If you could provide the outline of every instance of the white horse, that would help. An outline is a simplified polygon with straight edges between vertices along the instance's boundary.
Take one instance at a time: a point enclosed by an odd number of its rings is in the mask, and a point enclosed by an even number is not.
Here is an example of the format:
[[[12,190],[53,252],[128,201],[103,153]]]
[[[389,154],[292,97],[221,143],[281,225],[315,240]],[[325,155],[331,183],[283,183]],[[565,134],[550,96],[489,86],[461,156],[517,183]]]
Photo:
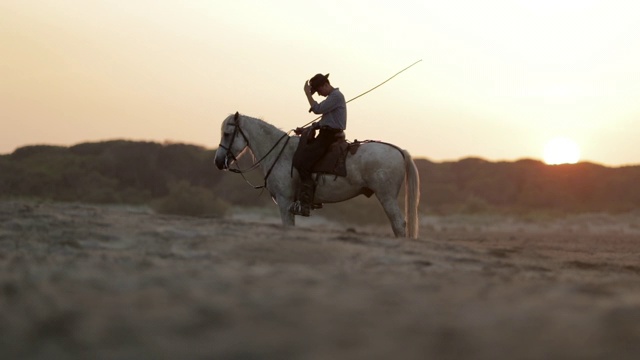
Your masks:
[[[349,154],[346,160],[347,176],[321,175],[316,188],[314,203],[332,203],[344,201],[361,194],[376,195],[390,221],[395,236],[417,238],[418,229],[419,178],[416,166],[408,152],[389,144],[378,142],[362,143],[354,155]],[[264,121],[237,113],[227,117],[223,122],[221,128],[221,140],[215,156],[215,165],[222,170],[230,170],[230,166],[248,149],[257,161],[251,168],[261,167],[266,187],[279,207],[282,223],[286,226],[295,226],[295,216],[289,212],[289,206],[294,200],[299,179],[297,171],[292,171],[292,160],[299,141],[299,136],[292,136]],[[405,204],[406,222],[398,202],[398,195],[404,181],[405,185]]]

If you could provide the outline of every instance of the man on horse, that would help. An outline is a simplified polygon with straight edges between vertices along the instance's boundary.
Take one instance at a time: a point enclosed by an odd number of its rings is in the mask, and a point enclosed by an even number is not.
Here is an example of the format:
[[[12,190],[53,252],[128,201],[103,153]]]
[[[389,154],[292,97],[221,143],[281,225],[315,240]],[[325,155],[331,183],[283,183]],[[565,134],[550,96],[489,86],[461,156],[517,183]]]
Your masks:
[[[296,128],[296,134],[304,134],[293,161],[293,165],[298,171],[301,183],[298,200],[291,205],[290,212],[296,215],[309,216],[315,193],[315,182],[312,177],[312,169],[314,164],[323,157],[330,145],[344,136],[344,131],[346,127],[347,115],[345,98],[338,88],[333,88],[328,79],[329,75],[316,74],[313,78],[305,82],[303,89],[310,106],[309,112],[322,115],[321,120],[312,124],[309,129]],[[319,103],[312,96],[316,92],[327,99]],[[319,129],[318,136],[314,136],[317,129]]]

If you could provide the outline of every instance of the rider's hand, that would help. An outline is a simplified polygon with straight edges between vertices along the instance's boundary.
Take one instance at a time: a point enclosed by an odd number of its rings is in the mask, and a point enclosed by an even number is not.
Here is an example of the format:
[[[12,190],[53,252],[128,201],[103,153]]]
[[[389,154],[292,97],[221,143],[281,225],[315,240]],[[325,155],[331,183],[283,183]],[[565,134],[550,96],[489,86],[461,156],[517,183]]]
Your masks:
[[[299,127],[295,129],[294,132],[295,134],[300,135],[301,135],[304,130],[304,128]]]
[[[305,94],[310,95],[311,95],[311,87],[308,81],[305,81],[303,89],[305,93]]]

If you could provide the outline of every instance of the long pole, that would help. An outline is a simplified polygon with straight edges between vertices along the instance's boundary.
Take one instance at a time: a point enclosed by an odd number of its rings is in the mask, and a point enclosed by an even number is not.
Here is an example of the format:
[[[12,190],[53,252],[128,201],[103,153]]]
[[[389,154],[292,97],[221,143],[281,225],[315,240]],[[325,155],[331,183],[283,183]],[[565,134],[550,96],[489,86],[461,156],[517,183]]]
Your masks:
[[[367,94],[383,85],[410,68],[422,61],[422,59],[419,60],[406,67],[384,81],[370,89],[351,99],[346,102],[347,103],[348,103],[361,97]],[[306,124],[302,127],[305,127],[317,120],[321,118],[323,116],[319,116]]]

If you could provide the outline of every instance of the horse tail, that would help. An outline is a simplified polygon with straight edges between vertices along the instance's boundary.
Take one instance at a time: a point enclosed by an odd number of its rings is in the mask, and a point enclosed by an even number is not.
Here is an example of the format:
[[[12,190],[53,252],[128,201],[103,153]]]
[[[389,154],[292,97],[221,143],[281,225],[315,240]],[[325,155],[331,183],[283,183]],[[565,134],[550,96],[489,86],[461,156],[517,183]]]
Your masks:
[[[418,208],[420,196],[420,181],[417,168],[410,154],[406,150],[402,150],[405,163],[405,207],[406,225],[407,237],[414,238],[414,239],[418,237],[419,220],[418,215]]]

